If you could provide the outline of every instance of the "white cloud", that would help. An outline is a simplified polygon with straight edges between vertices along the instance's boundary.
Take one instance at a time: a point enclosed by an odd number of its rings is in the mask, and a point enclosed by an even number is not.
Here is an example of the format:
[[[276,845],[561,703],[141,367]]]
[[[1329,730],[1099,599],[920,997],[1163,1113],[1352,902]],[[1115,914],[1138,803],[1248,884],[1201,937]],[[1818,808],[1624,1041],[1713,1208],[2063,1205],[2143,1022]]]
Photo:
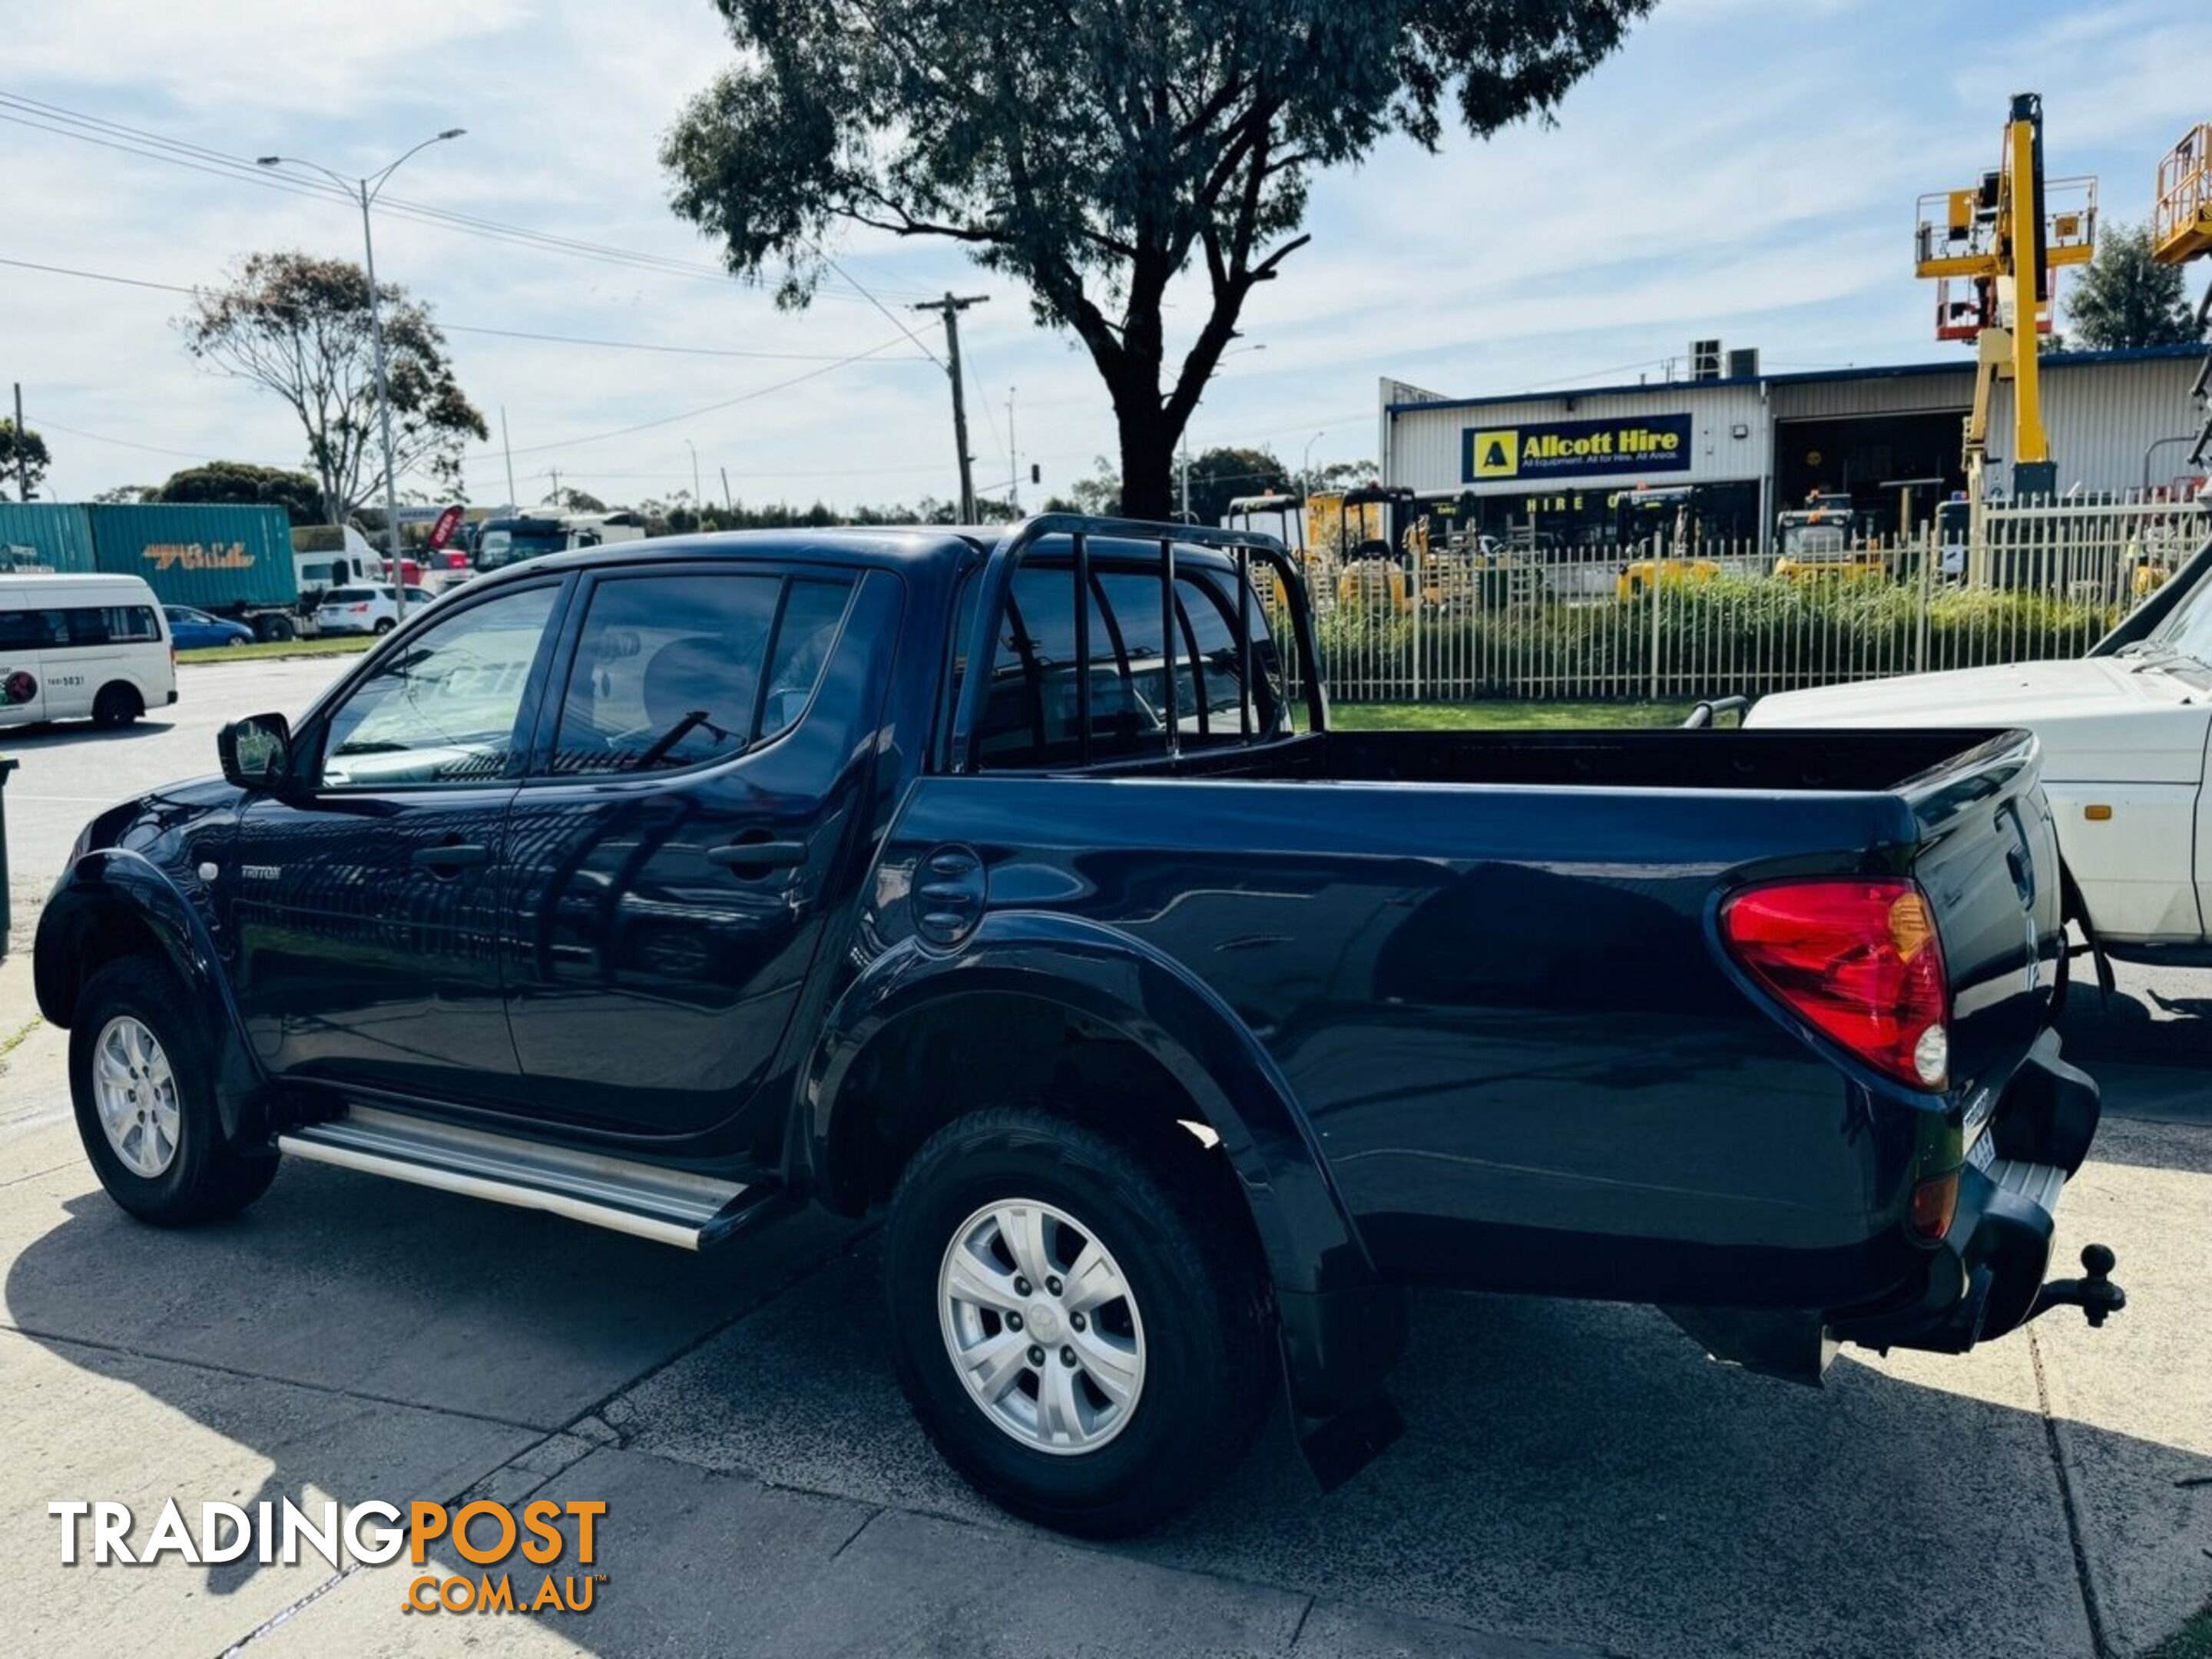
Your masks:
[[[527,15],[521,0],[58,0],[20,8],[9,18],[8,72],[13,82],[43,82],[106,88],[196,111],[341,116],[362,113],[427,86],[448,85],[467,77],[455,70],[487,41]]]
[[[2047,94],[2052,170],[2103,173],[2107,212],[2141,216],[2155,158],[2201,110],[2201,23],[2190,0],[2132,0],[2116,5],[1665,0],[1621,52],[1568,98],[1554,129],[1522,125],[1486,144],[1454,137],[1432,157],[1401,141],[1316,185],[1309,246],[1254,299],[1243,331],[1267,349],[1231,357],[1194,422],[1194,442],[1275,441],[1289,454],[1326,424],[1316,454],[1367,453],[1379,374],[1455,392],[1520,386],[1681,355],[1693,335],[1764,346],[1771,364],[1910,360],[1938,355],[1908,246],[1913,198],[1993,166],[2006,95],[2039,84]],[[707,0],[229,1],[76,0],[15,9],[0,86],[239,155],[278,149],[343,168],[370,167],[447,124],[470,133],[410,162],[392,188],[398,198],[713,266],[715,252],[669,214],[655,154],[659,134],[729,52]],[[690,488],[691,440],[710,492],[726,464],[738,493],[864,501],[951,490],[945,377],[907,349],[713,413],[586,445],[537,449],[731,399],[811,365],[614,351],[455,333],[464,382],[487,414],[507,408],[526,495],[550,465],[610,497]],[[359,221],[347,210],[0,125],[0,198],[10,204],[6,256],[181,283],[210,279],[245,250],[287,245],[353,254]],[[379,270],[431,301],[451,324],[762,350],[848,353],[895,337],[895,325],[850,293],[790,317],[752,289],[547,254],[380,217]],[[179,297],[0,269],[0,310],[33,417],[167,450],[293,461],[301,440],[272,398],[193,370],[167,325]],[[948,286],[994,296],[963,319],[979,474],[1002,477],[1006,387],[1018,384],[1021,443],[1061,489],[1114,442],[1103,396],[1080,349],[1030,325],[1024,295],[945,248],[855,238],[842,263],[937,349],[937,324],[906,305]],[[56,434],[54,488],[76,492],[163,476],[177,458]],[[505,495],[495,446],[470,459],[476,498]],[[1195,326],[1201,296],[1182,293],[1170,325]]]

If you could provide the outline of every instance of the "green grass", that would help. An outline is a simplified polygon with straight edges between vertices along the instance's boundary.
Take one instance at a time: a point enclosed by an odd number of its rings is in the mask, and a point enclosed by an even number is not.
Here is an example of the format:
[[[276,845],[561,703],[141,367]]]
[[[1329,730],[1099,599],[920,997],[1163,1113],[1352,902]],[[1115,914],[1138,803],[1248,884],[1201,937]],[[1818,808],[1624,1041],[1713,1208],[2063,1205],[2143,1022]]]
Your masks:
[[[1693,706],[1688,702],[1553,702],[1518,700],[1496,700],[1468,703],[1332,703],[1329,712],[1331,726],[1345,730],[1584,729],[1678,726]]]
[[[248,643],[233,646],[205,647],[178,652],[176,659],[181,664],[227,663],[276,658],[347,654],[366,650],[375,640],[368,635],[337,637]]]
[[[2209,1605],[2191,1619],[2182,1629],[2151,1651],[2146,1659],[2212,1659],[2212,1605]]]

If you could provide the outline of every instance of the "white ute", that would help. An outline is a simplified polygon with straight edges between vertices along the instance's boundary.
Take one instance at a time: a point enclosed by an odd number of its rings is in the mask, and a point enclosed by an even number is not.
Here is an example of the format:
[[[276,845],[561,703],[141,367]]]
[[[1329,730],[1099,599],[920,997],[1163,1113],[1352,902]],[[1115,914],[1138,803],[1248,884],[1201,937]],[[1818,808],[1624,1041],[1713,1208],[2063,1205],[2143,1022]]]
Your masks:
[[[2206,573],[2146,637],[2108,655],[1917,675],[1765,696],[1753,705],[1744,724],[1757,727],[1978,726],[2029,728],[2041,740],[2044,787],[2056,815],[2060,848],[2094,938],[2112,956],[2188,957],[2212,945],[2212,798],[2207,798],[2208,749],[2212,747],[2212,573]]]

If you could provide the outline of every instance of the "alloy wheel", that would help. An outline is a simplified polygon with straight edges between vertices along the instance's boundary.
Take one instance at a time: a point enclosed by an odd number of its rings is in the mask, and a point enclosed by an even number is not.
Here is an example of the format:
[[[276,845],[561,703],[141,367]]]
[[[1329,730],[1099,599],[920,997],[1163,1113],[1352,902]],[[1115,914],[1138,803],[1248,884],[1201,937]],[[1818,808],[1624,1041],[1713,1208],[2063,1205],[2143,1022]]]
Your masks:
[[[1085,1224],[1053,1205],[1030,1199],[1008,1199],[980,1207],[956,1230],[943,1255],[939,1279],[939,1322],[949,1358],[975,1402],[1000,1430],[1034,1449],[1061,1455],[1095,1452],[1127,1427],[1145,1383],[1146,1344],[1142,1320],[1125,1277],[1107,1248]]]
[[[180,1123],[176,1079],[167,1058],[149,1027],[132,1015],[117,1015],[103,1029],[94,1047],[93,1073],[94,1103],[109,1145],[125,1168],[143,1179],[159,1177],[174,1160],[179,1145]]]

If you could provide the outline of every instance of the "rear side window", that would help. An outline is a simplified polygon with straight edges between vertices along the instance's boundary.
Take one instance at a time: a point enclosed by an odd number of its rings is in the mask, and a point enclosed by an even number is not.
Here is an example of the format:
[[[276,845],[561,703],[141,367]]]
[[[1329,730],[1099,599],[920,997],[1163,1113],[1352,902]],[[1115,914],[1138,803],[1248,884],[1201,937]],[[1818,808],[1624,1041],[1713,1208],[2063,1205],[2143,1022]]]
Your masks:
[[[63,612],[69,645],[79,647],[158,641],[161,636],[154,608],[147,605],[71,608]]]
[[[794,724],[818,684],[851,588],[846,580],[790,580],[768,574],[715,572],[637,575],[601,580],[592,590],[559,717],[550,770],[562,776],[679,769],[726,759]]]
[[[373,590],[364,587],[343,587],[330,591],[325,597],[325,603],[334,605],[370,602],[377,597]]]
[[[1165,751],[1169,703],[1161,581],[1157,573],[1103,565],[1094,570],[1089,605],[1089,660],[1077,664],[1073,571],[1066,566],[1026,565],[1017,571],[992,666],[992,689],[976,737],[977,752],[986,766],[1000,769],[1069,763],[1081,757],[1079,678],[1090,678],[1092,760]],[[1236,579],[1210,570],[1188,569],[1177,574],[1174,616],[1175,726],[1185,750],[1278,735],[1283,716],[1279,672],[1260,605],[1250,604],[1252,688],[1243,685]],[[1249,702],[1249,733],[1242,708]]]

